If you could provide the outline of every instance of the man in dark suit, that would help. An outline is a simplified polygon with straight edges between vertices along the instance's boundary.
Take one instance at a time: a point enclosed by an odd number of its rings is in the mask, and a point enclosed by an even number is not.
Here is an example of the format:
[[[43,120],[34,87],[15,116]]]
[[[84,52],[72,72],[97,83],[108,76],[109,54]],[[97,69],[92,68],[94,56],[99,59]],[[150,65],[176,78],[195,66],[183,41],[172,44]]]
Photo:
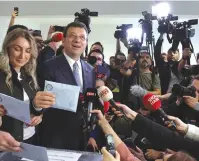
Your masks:
[[[81,54],[83,53],[87,45],[87,41],[88,33],[86,26],[82,23],[76,22],[72,22],[65,28],[64,33],[63,43],[64,49],[64,54],[56,57],[46,62],[43,74],[42,73],[43,77],[41,86],[44,87],[44,80],[48,80],[50,81],[72,85],[81,86],[81,92],[83,92],[88,88],[94,88],[95,82],[95,77],[94,70],[92,66],[80,59]],[[76,114],[72,112],[51,108],[47,109],[43,117],[43,121],[41,125],[41,144],[46,147],[53,148],[63,149],[78,150],[83,150],[84,142],[83,135],[83,131],[81,126],[82,122],[82,107],[78,106]]]

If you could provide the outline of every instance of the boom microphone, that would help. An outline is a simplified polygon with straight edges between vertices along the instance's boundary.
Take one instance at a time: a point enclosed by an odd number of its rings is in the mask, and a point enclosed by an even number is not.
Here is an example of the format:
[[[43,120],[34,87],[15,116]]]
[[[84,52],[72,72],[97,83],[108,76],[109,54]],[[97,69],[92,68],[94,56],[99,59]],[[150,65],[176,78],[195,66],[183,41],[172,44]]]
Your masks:
[[[58,33],[54,34],[50,39],[44,41],[44,44],[49,44],[51,42],[57,42],[62,41],[63,37],[63,33]]]
[[[126,120],[127,119],[126,114],[117,106],[115,101],[113,99],[113,94],[108,87],[104,86],[102,86],[98,88],[97,91],[99,97],[105,102],[109,101],[111,105],[115,108],[117,109],[115,110],[119,110],[124,116]]]

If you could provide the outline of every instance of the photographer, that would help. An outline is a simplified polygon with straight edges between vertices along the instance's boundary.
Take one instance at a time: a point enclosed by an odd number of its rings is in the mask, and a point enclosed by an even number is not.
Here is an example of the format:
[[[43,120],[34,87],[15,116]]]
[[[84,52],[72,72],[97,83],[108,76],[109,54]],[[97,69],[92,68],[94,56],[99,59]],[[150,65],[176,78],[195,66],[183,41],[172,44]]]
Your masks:
[[[161,93],[163,94],[170,93],[173,86],[173,84],[178,84],[180,83],[182,79],[178,71],[178,67],[179,61],[178,63],[179,57],[179,51],[178,49],[174,51],[173,52],[172,48],[169,49],[167,54],[167,58],[168,62],[162,59],[161,54],[161,49],[163,41],[163,34],[161,34],[156,44],[154,51],[154,55],[157,69],[158,69],[160,80],[162,92]]]
[[[195,77],[192,82],[191,86],[185,89],[185,87],[181,87],[180,86],[181,90],[172,89],[172,95],[177,96],[177,101],[174,103],[169,105],[167,109],[165,109],[165,112],[170,115],[180,118],[183,122],[192,124],[199,125],[199,112],[197,110],[198,101],[199,81],[199,77]],[[186,93],[184,92],[185,90],[186,92]],[[196,107],[196,110],[193,110],[195,109]],[[186,95],[188,96],[185,96]]]

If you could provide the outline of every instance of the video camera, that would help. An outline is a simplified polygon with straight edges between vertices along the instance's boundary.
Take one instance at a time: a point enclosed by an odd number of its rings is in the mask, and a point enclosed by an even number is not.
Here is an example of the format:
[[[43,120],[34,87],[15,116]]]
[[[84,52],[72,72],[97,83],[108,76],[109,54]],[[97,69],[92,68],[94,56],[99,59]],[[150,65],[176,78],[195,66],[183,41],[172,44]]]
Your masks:
[[[140,52],[142,44],[138,39],[131,39],[130,38],[129,43],[128,53],[131,53],[136,54]],[[135,58],[135,54],[133,57]]]
[[[123,39],[127,37],[127,31],[128,29],[133,27],[133,25],[131,24],[122,24],[121,26],[117,26],[116,29],[117,29],[114,34],[114,37],[117,39]]]
[[[178,84],[174,84],[172,89],[172,93],[177,96],[184,97],[182,96],[187,96],[196,97],[195,91],[196,93],[196,88],[193,86],[188,87],[184,87]]]
[[[158,28],[158,32],[161,33],[165,33],[169,34],[172,33],[172,32],[174,28],[174,27],[170,22],[170,21],[174,21],[178,20],[178,16],[174,16],[171,14],[170,13],[167,17],[163,17],[158,19],[158,24],[159,24]]]
[[[81,13],[76,12],[74,15],[75,15],[75,20],[73,21],[78,21],[84,23],[86,26],[89,34],[91,31],[89,26],[91,21],[90,18],[90,16],[98,16],[98,12],[90,12],[90,10],[86,8],[82,9],[81,8]]]
[[[175,22],[173,23],[174,27],[172,34],[174,40],[182,41],[186,39],[188,39],[194,36],[195,34],[195,29],[192,28],[192,25],[197,25],[198,23],[198,19],[193,19],[191,20],[190,20],[182,22]]]

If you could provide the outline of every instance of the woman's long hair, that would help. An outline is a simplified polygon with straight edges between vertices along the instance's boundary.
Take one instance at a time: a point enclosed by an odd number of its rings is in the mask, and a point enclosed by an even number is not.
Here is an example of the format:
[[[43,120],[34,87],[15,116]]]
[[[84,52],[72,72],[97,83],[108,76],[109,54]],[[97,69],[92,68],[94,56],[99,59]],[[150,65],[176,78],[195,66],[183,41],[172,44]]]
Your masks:
[[[36,61],[38,53],[36,43],[33,36],[28,31],[21,29],[16,29],[7,34],[7,35],[4,40],[1,53],[0,54],[0,70],[2,70],[6,75],[6,80],[5,80],[7,85],[11,91],[11,92],[13,91],[12,76],[12,72],[10,67],[9,54],[9,48],[12,42],[19,38],[20,37],[24,38],[29,42],[31,49],[31,57],[28,63],[26,64],[22,67],[24,70],[26,75],[31,77],[33,81],[34,88],[37,89],[39,88],[37,82],[36,73],[36,69],[37,61]]]

